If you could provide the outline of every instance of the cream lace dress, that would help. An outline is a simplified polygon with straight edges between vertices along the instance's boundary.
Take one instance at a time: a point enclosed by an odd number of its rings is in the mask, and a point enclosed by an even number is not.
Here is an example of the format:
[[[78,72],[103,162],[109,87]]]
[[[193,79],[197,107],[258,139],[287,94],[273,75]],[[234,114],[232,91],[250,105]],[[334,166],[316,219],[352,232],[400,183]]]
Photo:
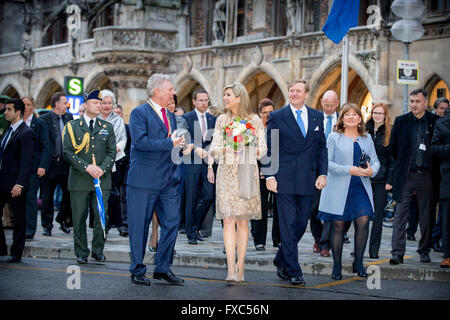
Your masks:
[[[252,183],[257,191],[257,196],[248,199],[244,199],[239,196],[239,188],[238,167],[241,155],[235,153],[233,149],[228,148],[224,148],[223,127],[233,120],[227,114],[222,114],[216,121],[215,128],[210,150],[218,164],[218,168],[216,178],[216,217],[219,219],[231,218],[237,220],[257,220],[261,219],[261,207],[259,179],[259,170],[255,161],[267,153],[267,147],[265,137],[265,131],[261,119],[256,115],[251,116],[250,122],[256,130],[256,145],[252,148],[250,152],[256,153],[255,147],[260,149],[258,158],[255,153],[249,163],[255,164],[255,168]]]

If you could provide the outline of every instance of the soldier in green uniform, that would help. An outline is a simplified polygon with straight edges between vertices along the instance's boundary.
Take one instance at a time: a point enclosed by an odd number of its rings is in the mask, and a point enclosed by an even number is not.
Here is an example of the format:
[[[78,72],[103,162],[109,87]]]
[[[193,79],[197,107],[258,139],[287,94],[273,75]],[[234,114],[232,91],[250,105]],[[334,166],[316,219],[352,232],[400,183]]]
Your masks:
[[[111,186],[111,170],[114,164],[116,153],[116,146],[113,126],[109,123],[98,118],[101,100],[100,89],[97,89],[85,95],[85,111],[83,116],[66,124],[63,135],[63,146],[64,158],[70,165],[68,184],[71,202],[73,223],[75,253],[79,264],[87,263],[89,251],[87,243],[86,224],[89,202],[93,206],[94,224],[91,257],[98,261],[105,261],[103,250],[105,241],[97,208],[96,194],[93,179],[99,177],[102,191],[105,210],[105,219],[107,224],[107,207]],[[93,154],[95,158],[95,164],[93,164]]]
[[[9,127],[10,126],[10,122],[5,119],[5,115],[4,114],[6,106],[5,102],[11,98],[5,95],[0,95],[0,141],[3,135]]]

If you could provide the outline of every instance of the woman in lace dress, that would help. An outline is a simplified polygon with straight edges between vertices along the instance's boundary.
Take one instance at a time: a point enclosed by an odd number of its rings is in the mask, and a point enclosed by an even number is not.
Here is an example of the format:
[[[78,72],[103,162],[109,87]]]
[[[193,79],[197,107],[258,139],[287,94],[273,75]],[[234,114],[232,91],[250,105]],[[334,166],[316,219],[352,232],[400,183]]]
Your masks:
[[[244,86],[238,82],[224,88],[223,100],[226,113],[217,118],[210,153],[218,162],[216,193],[216,214],[218,219],[223,219],[223,236],[227,258],[228,274],[226,281],[244,282],[244,264],[249,235],[249,220],[256,220],[261,219],[261,208],[258,167],[256,161],[267,152],[264,129],[261,119],[252,111],[248,94]],[[238,117],[250,122],[255,129],[256,135],[254,142],[250,147],[245,147],[246,151],[239,147],[237,151],[230,147],[225,145],[223,128]],[[242,165],[245,161],[251,165],[248,177],[252,180],[246,183],[240,183],[239,176]],[[209,182],[214,183],[214,175],[212,169],[212,159],[210,157],[208,173]],[[251,192],[243,192],[243,185],[250,186]],[[236,245],[238,259],[236,264]],[[245,151],[249,156],[244,158]]]

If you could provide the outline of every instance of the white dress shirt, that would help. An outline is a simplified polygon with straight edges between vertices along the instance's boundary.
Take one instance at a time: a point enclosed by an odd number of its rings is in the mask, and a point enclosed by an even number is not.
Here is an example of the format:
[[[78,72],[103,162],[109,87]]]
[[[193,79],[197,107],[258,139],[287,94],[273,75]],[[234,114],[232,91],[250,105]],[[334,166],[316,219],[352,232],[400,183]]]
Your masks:
[[[162,111],[161,112],[162,108],[162,107],[155,102],[149,98],[149,99],[152,104],[154,108],[154,109],[159,117],[163,123],[164,123]],[[167,109],[166,111],[166,117],[167,115]]]
[[[336,125],[337,121],[337,112],[335,112],[331,115],[332,117],[331,132],[333,132],[333,127]],[[324,132],[326,135],[326,127],[328,120],[328,115],[324,112],[323,111],[324,121],[323,120],[324,128]]]
[[[90,120],[94,120],[93,126],[95,129],[96,123],[96,118],[92,118],[88,117],[86,113],[84,113],[83,116],[85,121],[89,128]]]
[[[31,125],[31,124],[33,117],[33,112],[25,121],[26,124],[29,128]]]
[[[290,104],[290,107],[295,119],[296,119],[297,122],[297,110],[301,110],[302,111],[301,116],[302,119],[305,127],[305,131],[307,134],[308,130],[308,114],[306,106],[304,105],[299,109],[297,109]]]
[[[202,117],[200,116],[204,115],[205,119],[205,133],[208,129],[207,120],[206,116],[206,112],[203,113],[203,115],[200,111],[199,112],[197,108],[194,109],[196,113],[200,123],[200,128],[201,130],[203,125],[202,121]]]

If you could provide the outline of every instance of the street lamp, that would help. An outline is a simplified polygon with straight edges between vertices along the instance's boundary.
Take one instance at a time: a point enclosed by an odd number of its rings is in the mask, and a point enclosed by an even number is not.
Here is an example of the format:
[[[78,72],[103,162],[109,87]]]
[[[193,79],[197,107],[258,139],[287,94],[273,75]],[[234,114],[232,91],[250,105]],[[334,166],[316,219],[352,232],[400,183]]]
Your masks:
[[[396,0],[392,3],[391,8],[395,15],[399,16],[402,19],[394,23],[390,29],[392,34],[396,39],[405,43],[405,60],[409,60],[409,44],[421,38],[424,32],[424,29],[418,19],[422,14],[425,8],[421,0]],[[404,84],[403,111],[404,114],[408,112],[408,85]]]

